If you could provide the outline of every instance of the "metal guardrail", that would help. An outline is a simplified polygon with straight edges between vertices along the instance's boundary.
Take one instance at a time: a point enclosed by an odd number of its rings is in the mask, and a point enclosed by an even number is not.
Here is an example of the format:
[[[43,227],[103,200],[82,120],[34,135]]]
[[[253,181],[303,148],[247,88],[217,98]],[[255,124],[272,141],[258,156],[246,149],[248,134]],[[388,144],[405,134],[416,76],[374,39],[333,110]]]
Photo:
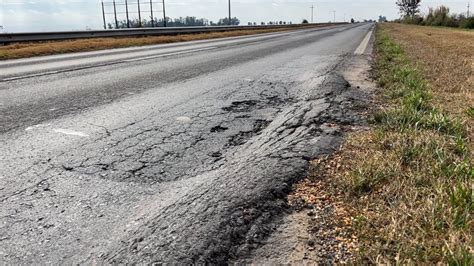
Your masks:
[[[6,44],[10,43],[23,42],[50,41],[57,40],[68,40],[90,38],[124,37],[160,36],[168,35],[187,34],[230,31],[241,30],[275,29],[282,28],[294,28],[312,26],[327,26],[341,24],[345,23],[322,23],[320,24],[302,24],[280,25],[250,26],[219,26],[197,27],[182,27],[140,28],[128,29],[108,30],[86,31],[72,31],[50,32],[10,33],[0,33],[0,43]]]

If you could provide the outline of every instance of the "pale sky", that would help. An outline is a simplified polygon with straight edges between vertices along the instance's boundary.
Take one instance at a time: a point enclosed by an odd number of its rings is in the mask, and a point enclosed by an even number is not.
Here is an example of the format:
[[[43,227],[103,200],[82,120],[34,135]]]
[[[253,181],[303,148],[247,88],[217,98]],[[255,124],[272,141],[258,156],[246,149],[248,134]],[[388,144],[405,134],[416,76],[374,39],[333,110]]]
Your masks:
[[[348,20],[353,16],[356,20],[371,19],[377,19],[379,15],[383,15],[390,19],[398,18],[398,11],[395,5],[396,0],[258,0],[231,0],[233,15],[239,18],[244,25],[248,22],[291,21],[298,24],[304,18],[311,20],[311,5],[315,6],[315,22],[327,22],[333,19],[333,11],[336,11],[336,20],[339,21]],[[0,0],[0,24],[3,28],[2,32],[54,31],[69,30],[101,29],[103,26],[100,0]],[[167,16],[173,18],[188,16],[195,16],[199,18],[206,18],[214,21],[227,16],[227,0],[165,0]],[[450,7],[452,12],[464,14],[467,10],[467,4],[473,0],[422,0],[422,11],[426,12],[428,8],[443,5]],[[155,4],[155,17],[161,17],[161,6]],[[142,4],[143,17],[150,16],[144,13],[149,10],[147,4]],[[113,15],[107,15],[107,22],[113,22]],[[125,19],[125,14],[119,14],[119,19]],[[119,7],[118,12],[124,12],[124,6],[122,11]],[[114,11],[111,7],[106,12]],[[127,0],[132,3],[138,0]],[[143,2],[149,2],[149,0],[139,0]],[[120,3],[125,0],[115,0]],[[152,0],[157,3],[162,0]],[[131,11],[136,11],[131,7]]]

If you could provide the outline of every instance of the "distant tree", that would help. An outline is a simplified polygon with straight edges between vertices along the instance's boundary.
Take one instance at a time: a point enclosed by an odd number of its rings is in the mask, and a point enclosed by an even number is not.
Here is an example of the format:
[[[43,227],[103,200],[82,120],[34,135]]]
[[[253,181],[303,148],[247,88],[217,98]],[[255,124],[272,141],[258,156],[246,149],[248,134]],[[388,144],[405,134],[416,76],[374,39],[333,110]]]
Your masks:
[[[403,17],[407,17],[414,18],[420,11],[420,6],[421,0],[397,0],[396,5],[398,6],[399,10]]]
[[[356,22],[355,21],[354,18],[351,18],[351,22],[352,24]]]
[[[437,9],[429,8],[429,12],[425,19],[425,23],[426,25],[437,26],[450,26],[452,25],[449,25],[453,23],[453,19],[449,15],[450,11],[448,7],[444,6],[439,6]]]
[[[229,25],[229,18],[224,18],[220,19],[217,23],[204,18],[199,18],[192,16],[185,17],[181,17],[173,19],[166,17],[166,25],[169,27],[176,27],[199,26],[208,26]],[[152,19],[143,19],[140,21],[137,19],[125,20],[117,21],[118,27],[116,27],[115,23],[108,23],[107,25],[108,29],[121,28],[155,27],[164,27],[164,20],[156,18]],[[230,25],[240,25],[240,20],[236,17],[232,17]],[[249,22],[248,25],[256,25],[256,23]]]
[[[166,17],[167,26],[172,27],[198,26],[217,25],[211,21],[211,22],[204,18],[198,18],[190,16],[186,17],[182,17],[174,19]],[[128,28],[130,25],[130,28],[147,27],[164,27],[164,20],[162,19],[154,18],[153,21],[150,17],[150,19],[143,19],[140,21],[137,19],[132,19],[127,22],[127,20],[122,20],[117,22],[119,28]],[[115,24],[109,23],[108,26],[109,29],[117,28]]]
[[[302,24],[308,24],[309,23],[307,19],[303,19]]]
[[[384,16],[379,16],[378,22],[382,23],[383,22],[387,22],[387,18]]]
[[[266,25],[266,23],[265,22],[261,22],[261,25]]]
[[[231,18],[230,24],[229,22],[229,18],[223,18],[218,21],[217,25],[240,25],[240,20],[236,17],[232,17],[234,18]]]

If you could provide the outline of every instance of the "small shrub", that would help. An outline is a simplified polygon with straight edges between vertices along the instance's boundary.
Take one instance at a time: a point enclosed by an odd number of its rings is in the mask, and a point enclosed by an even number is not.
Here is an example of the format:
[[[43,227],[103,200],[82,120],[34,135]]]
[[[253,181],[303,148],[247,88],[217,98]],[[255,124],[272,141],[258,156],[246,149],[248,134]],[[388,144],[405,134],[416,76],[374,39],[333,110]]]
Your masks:
[[[461,19],[460,23],[460,27],[463,28],[470,29],[474,29],[474,17],[469,17],[471,18],[467,18]]]

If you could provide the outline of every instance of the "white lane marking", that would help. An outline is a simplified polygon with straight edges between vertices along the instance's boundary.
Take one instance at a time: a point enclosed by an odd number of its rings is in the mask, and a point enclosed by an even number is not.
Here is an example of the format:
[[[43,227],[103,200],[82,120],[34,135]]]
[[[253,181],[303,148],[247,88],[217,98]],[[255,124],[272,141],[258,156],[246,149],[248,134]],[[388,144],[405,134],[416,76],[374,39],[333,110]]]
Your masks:
[[[46,126],[47,125],[41,124],[36,125],[30,126],[25,129],[25,131],[30,131],[34,129]]]
[[[187,123],[187,124],[192,122],[192,119],[188,117],[184,116],[180,116],[182,117],[177,117],[176,119],[178,122]]]
[[[357,55],[363,55],[366,50],[370,40],[372,34],[372,30],[370,30],[365,37],[361,43],[355,51],[354,54]]]
[[[52,130],[54,131],[54,132],[63,134],[76,136],[83,137],[89,137],[89,135],[85,134],[86,133],[71,130],[65,129],[57,128]]]

